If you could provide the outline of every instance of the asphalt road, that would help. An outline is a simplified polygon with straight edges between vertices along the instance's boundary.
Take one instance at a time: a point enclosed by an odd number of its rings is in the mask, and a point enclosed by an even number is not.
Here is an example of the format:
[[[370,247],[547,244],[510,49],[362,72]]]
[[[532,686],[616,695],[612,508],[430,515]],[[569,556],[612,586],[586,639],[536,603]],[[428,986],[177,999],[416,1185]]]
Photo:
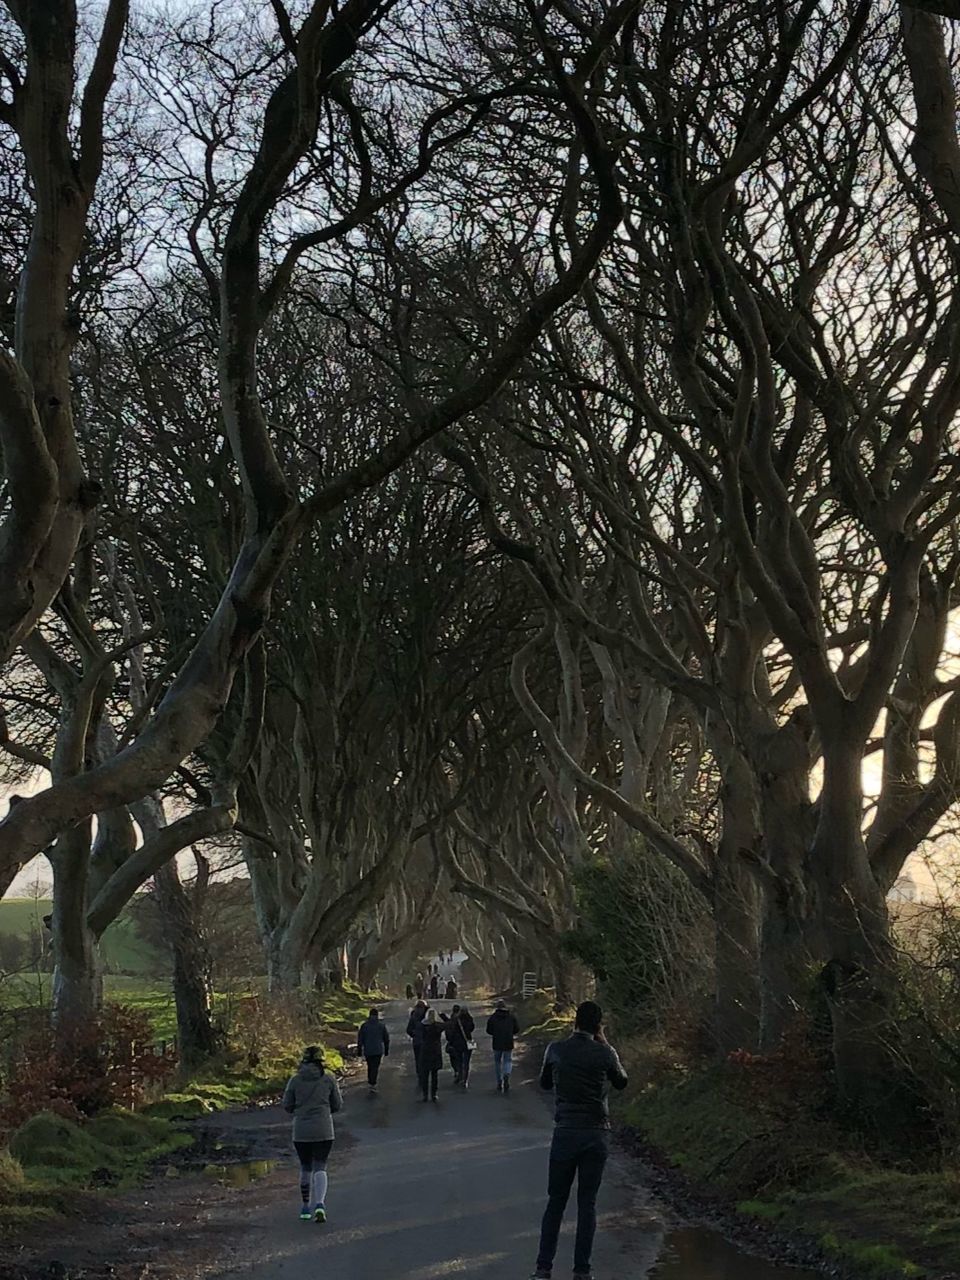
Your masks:
[[[416,1095],[411,1054],[405,1034],[406,1004],[385,1007],[395,1046],[383,1069],[378,1097],[368,1098],[364,1081],[347,1088],[344,1111],[337,1118],[337,1141],[329,1165],[328,1224],[300,1223],[297,1167],[293,1158],[244,1195],[249,1208],[248,1265],[212,1273],[249,1280],[314,1280],[415,1280],[524,1278],[532,1274],[545,1195],[551,1115],[533,1079],[535,1063],[522,1063],[509,1098],[497,1095],[487,1037],[480,1033],[469,1092],[454,1088],[450,1072],[444,1072],[439,1103],[421,1103]],[[594,1263],[599,1280],[645,1276],[660,1250],[663,1228],[624,1164],[612,1159],[600,1197],[600,1224]],[[572,1270],[572,1203],[554,1273],[561,1278]],[[289,1125],[280,1111],[263,1115],[264,1124]]]

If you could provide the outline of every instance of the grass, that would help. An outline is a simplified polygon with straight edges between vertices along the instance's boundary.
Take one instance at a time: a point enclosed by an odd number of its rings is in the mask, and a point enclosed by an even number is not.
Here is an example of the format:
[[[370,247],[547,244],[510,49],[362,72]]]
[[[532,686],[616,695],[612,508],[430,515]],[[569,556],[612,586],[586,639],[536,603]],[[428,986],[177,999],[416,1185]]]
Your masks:
[[[876,1280],[887,1277],[906,1280],[960,1270],[960,1172],[948,1168],[919,1171],[882,1166],[843,1132],[812,1111],[805,1115],[794,1097],[779,1110],[768,1101],[760,1106],[727,1065],[698,1070],[631,1063],[635,1076],[645,1080],[642,1088],[619,1106],[619,1120],[633,1127],[695,1183],[721,1193],[743,1214],[818,1239],[823,1249],[855,1273]]]
[[[128,914],[123,914],[107,930],[102,938],[101,951],[107,973],[147,976],[162,973],[168,966],[167,959],[139,935],[133,920]],[[35,937],[45,941],[49,935],[43,924],[43,917],[52,911],[52,901],[45,899],[2,899],[0,903],[0,933],[26,938]]]
[[[524,1038],[531,1040],[541,1040],[554,1039],[570,1034],[573,1029],[573,1009],[558,1013],[554,1008],[554,998],[551,993],[539,988],[530,998],[518,1002],[515,1010]]]
[[[325,1060],[333,1070],[342,1070],[345,1058],[331,1040],[352,1040],[358,1023],[378,996],[349,985],[322,998],[291,1002],[286,1006],[250,995],[221,997],[232,1004],[234,1013],[247,1004],[248,1022],[256,1034],[255,1051],[253,1042],[202,1074],[179,1082],[178,1087],[135,1113],[111,1109],[80,1125],[47,1112],[32,1117],[11,1135],[9,1152],[0,1151],[0,1232],[9,1233],[50,1219],[65,1211],[78,1192],[101,1186],[133,1186],[158,1158],[191,1144],[192,1137],[175,1127],[174,1121],[247,1105],[254,1100],[279,1093],[296,1067],[305,1042],[325,1044]],[[107,995],[145,1010],[153,1021],[159,1039],[172,1034],[175,1028],[172,1000],[166,990],[144,979],[114,978],[106,982]]]

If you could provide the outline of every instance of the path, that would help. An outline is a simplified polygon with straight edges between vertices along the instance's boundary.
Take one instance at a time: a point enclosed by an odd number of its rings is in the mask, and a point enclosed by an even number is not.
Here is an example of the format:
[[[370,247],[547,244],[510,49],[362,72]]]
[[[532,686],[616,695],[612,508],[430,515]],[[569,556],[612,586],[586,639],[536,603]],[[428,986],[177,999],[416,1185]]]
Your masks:
[[[455,1090],[446,1071],[438,1105],[417,1101],[405,1028],[406,1004],[385,1007],[396,1047],[384,1070],[380,1095],[370,1100],[363,1080],[349,1082],[330,1169],[329,1224],[300,1223],[297,1168],[290,1151],[290,1119],[277,1107],[222,1114],[207,1130],[210,1176],[159,1177],[135,1192],[82,1198],[80,1215],[59,1222],[52,1232],[44,1224],[9,1247],[0,1243],[0,1280],[313,1280],[494,1280],[526,1280],[532,1271],[545,1192],[551,1114],[533,1079],[535,1062],[521,1063],[509,1098],[496,1095],[487,1037],[480,1034],[470,1091]],[[631,1158],[612,1156],[600,1198],[600,1224],[595,1261],[597,1280],[816,1280],[812,1275],[747,1257],[711,1231],[696,1227],[676,1227],[665,1235],[660,1213],[649,1201]],[[572,1205],[555,1268],[556,1280],[566,1280],[571,1270]],[[222,1163],[229,1149],[255,1150],[263,1159],[238,1164]]]
[[[348,1090],[345,1110],[338,1119],[338,1143],[329,1167],[328,1223],[324,1228],[298,1222],[297,1174],[292,1162],[271,1176],[250,1215],[249,1265],[213,1274],[244,1280],[283,1280],[320,1274],[327,1280],[437,1280],[447,1276],[473,1280],[528,1276],[533,1269],[545,1190],[550,1114],[527,1071],[519,1071],[510,1097],[495,1094],[491,1055],[481,1034],[469,1092],[457,1091],[446,1071],[438,1104],[422,1103],[416,1097],[409,1044],[404,1033],[406,1005],[385,1007],[395,1047],[382,1073],[380,1095],[370,1100],[359,1083]],[[595,1262],[599,1275],[642,1277],[657,1254],[661,1233],[658,1221],[644,1208],[642,1190],[629,1180],[627,1168],[614,1159],[601,1194],[601,1216]],[[569,1224],[561,1243],[557,1276],[572,1269]],[[271,1122],[286,1126],[289,1120],[278,1112]]]

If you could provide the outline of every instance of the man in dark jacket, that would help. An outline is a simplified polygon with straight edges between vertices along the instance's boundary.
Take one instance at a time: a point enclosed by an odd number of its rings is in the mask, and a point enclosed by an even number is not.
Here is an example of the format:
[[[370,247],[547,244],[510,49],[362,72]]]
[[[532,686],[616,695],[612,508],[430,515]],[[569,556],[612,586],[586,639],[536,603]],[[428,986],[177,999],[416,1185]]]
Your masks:
[[[519,1024],[514,1014],[508,1008],[505,1001],[499,999],[494,1012],[488,1020],[486,1030],[491,1037],[498,1093],[509,1094],[516,1035],[520,1032]]]
[[[369,1088],[376,1091],[381,1064],[384,1057],[389,1055],[390,1043],[389,1029],[381,1019],[378,1008],[370,1008],[368,1019],[358,1028],[357,1055],[366,1058]]]
[[[420,1055],[423,1039],[423,1023],[428,1007],[426,1000],[420,998],[411,1010],[406,1029],[406,1033],[411,1040],[415,1062],[415,1074],[418,1081],[420,1073]]]
[[[596,1003],[587,1000],[577,1008],[574,1034],[565,1040],[553,1042],[546,1051],[540,1077],[541,1087],[555,1091],[555,1125],[550,1154],[547,1208],[543,1216],[539,1252],[533,1280],[547,1280],[551,1276],[562,1220],[575,1177],[578,1181],[578,1212],[573,1277],[587,1279],[591,1276],[591,1256],[596,1227],[596,1202],[609,1149],[609,1122],[608,1097],[610,1086],[623,1090],[628,1078],[615,1050],[607,1043],[602,1030],[602,1011]]]

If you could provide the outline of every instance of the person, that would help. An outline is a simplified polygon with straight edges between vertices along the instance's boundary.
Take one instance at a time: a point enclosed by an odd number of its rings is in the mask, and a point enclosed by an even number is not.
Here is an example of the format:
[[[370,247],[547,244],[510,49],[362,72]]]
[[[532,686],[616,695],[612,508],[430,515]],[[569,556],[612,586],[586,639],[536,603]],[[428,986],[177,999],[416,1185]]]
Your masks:
[[[454,1083],[467,1089],[470,1070],[470,1063],[473,1051],[475,1024],[474,1020],[465,1006],[454,1005],[451,1015],[446,1027],[449,1054],[454,1071]]]
[[[444,959],[444,952],[442,948],[438,952],[438,960],[441,965]],[[439,964],[436,971],[439,972]]]
[[[567,1039],[551,1043],[546,1051],[540,1076],[541,1087],[555,1092],[555,1124],[549,1158],[548,1201],[543,1218],[534,1280],[546,1280],[551,1276],[562,1220],[575,1177],[578,1181],[577,1204],[577,1225],[574,1253],[574,1277],[588,1279],[591,1275],[591,1257],[596,1228],[596,1201],[609,1151],[609,1088],[624,1089],[628,1077],[615,1050],[604,1037],[602,1008],[593,1001],[585,1001],[577,1008],[574,1033]]]
[[[508,1008],[503,999],[497,1001],[495,1010],[488,1020],[486,1028],[487,1034],[491,1036],[498,1093],[509,1094],[515,1044],[515,1039],[520,1030],[516,1017]]]
[[[452,965],[454,960],[454,956],[452,950],[448,954],[448,963]]]
[[[452,975],[447,981],[445,991],[445,998],[449,1000],[456,1000],[458,993],[457,985]]]
[[[299,1069],[289,1080],[283,1094],[283,1107],[293,1117],[292,1126],[293,1143],[300,1163],[301,1220],[326,1222],[325,1200],[328,1186],[327,1163],[334,1141],[334,1126],[332,1116],[342,1109],[342,1099],[336,1078],[325,1066],[321,1048],[309,1045],[304,1051]]]
[[[428,1008],[422,1023],[422,1041],[419,1058],[419,1082],[422,1101],[433,1100],[438,1101],[438,1078],[443,1062],[442,1043],[444,1024],[438,1020],[435,1010]]]
[[[439,984],[439,979],[438,974],[434,973],[431,977],[429,990],[431,999],[435,1000],[438,998]]]
[[[405,994],[408,1001],[415,998],[414,988],[412,984],[408,982],[406,985],[406,990]]]
[[[406,1033],[411,1040],[415,1062],[415,1073],[418,1083],[420,1072],[420,1053],[423,1039],[422,1024],[428,1009],[427,1002],[421,997],[411,1011],[407,1024]]]
[[[368,1019],[358,1028],[357,1055],[366,1059],[368,1084],[372,1092],[376,1091],[381,1064],[384,1057],[389,1056],[390,1042],[389,1030],[381,1018],[379,1008],[370,1008]]]
[[[425,985],[423,973],[419,972],[416,975],[414,983],[414,990],[417,1000],[423,999]]]

